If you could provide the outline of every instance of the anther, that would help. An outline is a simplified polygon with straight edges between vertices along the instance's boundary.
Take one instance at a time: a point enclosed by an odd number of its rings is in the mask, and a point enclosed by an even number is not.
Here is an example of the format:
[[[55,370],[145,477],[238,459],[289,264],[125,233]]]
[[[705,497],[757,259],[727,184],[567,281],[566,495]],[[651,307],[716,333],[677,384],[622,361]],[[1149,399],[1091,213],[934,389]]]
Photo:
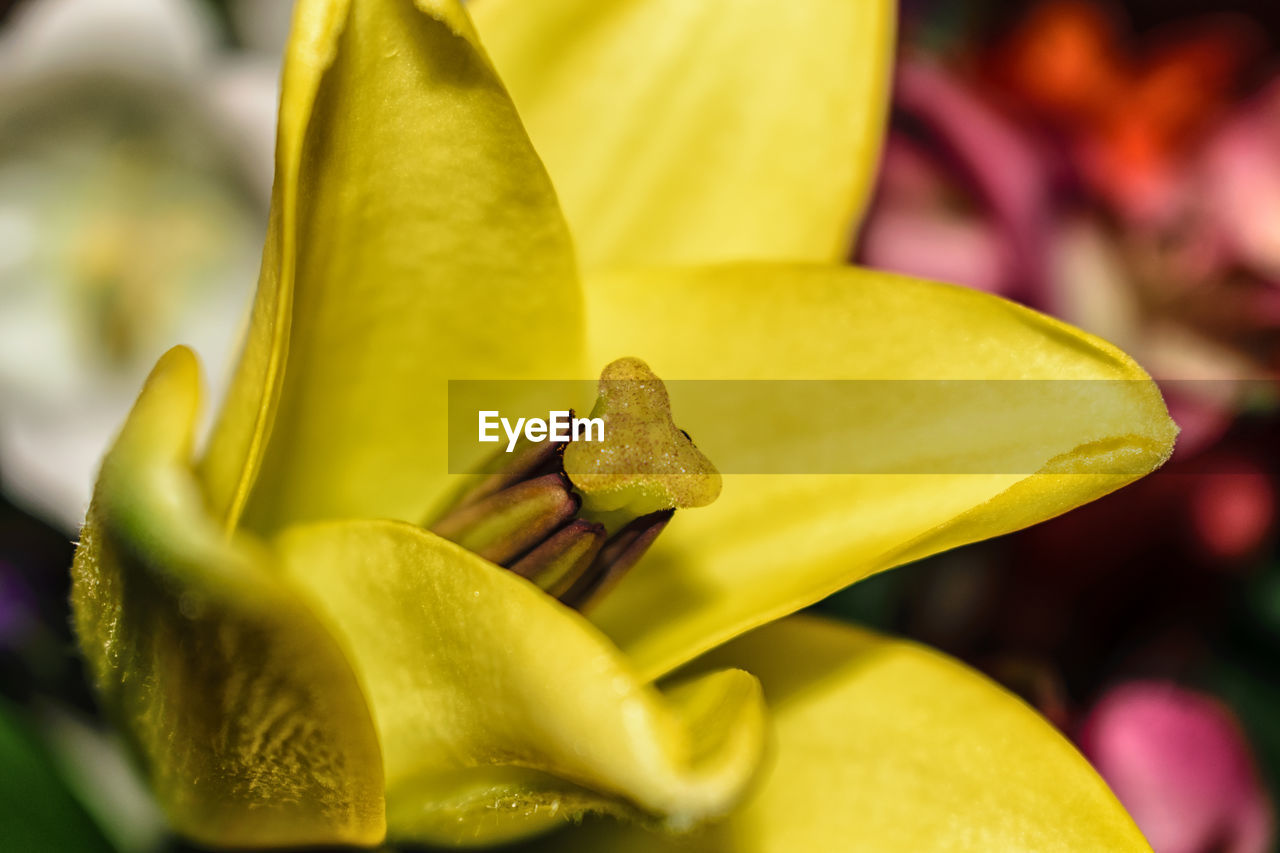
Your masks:
[[[535,546],[576,514],[580,506],[580,499],[571,491],[564,475],[554,473],[517,483],[489,496],[454,509],[429,527],[433,532],[460,545],[495,563],[505,564]]]
[[[454,500],[454,508],[458,509],[476,503],[517,483],[562,470],[561,459],[565,447],[564,443],[547,441],[533,442],[521,438],[512,454],[498,454],[480,473],[483,477]]]
[[[509,567],[512,571],[532,580],[552,596],[559,597],[568,591],[592,566],[605,543],[607,534],[603,525],[579,519],[565,526]]]
[[[612,589],[621,578],[643,555],[670,521],[676,511],[667,509],[635,519],[610,538],[600,551],[589,571],[580,576],[576,583],[560,596],[563,603],[580,611],[588,609]]]

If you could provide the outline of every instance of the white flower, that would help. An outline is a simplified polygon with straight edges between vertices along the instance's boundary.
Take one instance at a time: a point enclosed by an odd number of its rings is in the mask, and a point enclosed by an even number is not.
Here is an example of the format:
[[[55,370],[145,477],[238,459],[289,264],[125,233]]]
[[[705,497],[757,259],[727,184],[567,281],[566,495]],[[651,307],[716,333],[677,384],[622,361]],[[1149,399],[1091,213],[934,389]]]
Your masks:
[[[161,351],[180,339],[208,353],[215,394],[233,355],[261,250],[260,238],[269,192],[278,60],[220,50],[216,28],[201,6],[189,0],[33,0],[18,9],[0,41],[0,486],[14,498],[71,529],[84,513],[102,448],[130,405],[137,385]]]

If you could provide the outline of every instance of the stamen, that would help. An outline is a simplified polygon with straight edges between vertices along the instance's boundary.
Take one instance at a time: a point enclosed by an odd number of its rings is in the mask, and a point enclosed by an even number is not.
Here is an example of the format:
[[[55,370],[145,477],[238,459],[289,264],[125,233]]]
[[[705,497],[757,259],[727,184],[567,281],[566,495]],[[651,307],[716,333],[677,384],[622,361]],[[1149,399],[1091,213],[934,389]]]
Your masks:
[[[518,483],[481,500],[454,509],[431,526],[432,531],[495,563],[504,564],[532,548],[576,514],[580,506],[580,499],[570,490],[568,480],[562,474],[549,474],[544,476]]]
[[[674,509],[666,509],[634,520],[607,541],[589,570],[568,591],[559,597],[563,603],[580,611],[586,611],[612,589],[621,578],[643,555],[674,516]]]
[[[561,457],[565,447],[564,443],[546,441],[532,442],[522,437],[511,454],[503,453],[496,455],[480,473],[485,476],[455,499],[454,509],[470,505],[499,492],[519,482],[542,475],[562,471]]]
[[[592,566],[605,543],[607,534],[603,525],[579,519],[564,527],[511,566],[511,570],[535,582],[552,596],[559,597],[569,590]]]

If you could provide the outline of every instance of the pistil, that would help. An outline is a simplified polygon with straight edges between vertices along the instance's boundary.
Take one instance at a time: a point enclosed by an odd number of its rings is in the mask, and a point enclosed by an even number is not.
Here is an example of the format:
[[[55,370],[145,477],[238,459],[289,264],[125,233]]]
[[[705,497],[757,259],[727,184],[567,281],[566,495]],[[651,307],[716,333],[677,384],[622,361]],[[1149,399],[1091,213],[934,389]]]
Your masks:
[[[667,389],[641,360],[627,357],[611,363],[603,371],[591,417],[605,420],[603,441],[522,442],[513,453],[500,452],[471,487],[461,493],[443,515],[429,529],[526,578],[571,607],[584,611],[601,599],[644,554],[680,508],[704,506],[719,496],[721,476],[672,419]]]

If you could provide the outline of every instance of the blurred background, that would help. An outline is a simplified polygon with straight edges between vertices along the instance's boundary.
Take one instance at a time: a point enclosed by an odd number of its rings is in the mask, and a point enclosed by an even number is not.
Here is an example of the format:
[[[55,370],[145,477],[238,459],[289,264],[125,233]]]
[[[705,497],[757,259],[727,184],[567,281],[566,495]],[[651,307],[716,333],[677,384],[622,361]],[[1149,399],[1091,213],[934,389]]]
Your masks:
[[[1274,803],[1280,782],[1280,9],[1274,0],[990,0],[903,0],[891,128],[872,211],[850,257],[861,264],[959,283],[1006,296],[1101,335],[1133,354],[1161,383],[1183,436],[1168,467],[1132,487],[1032,530],[885,573],[817,605],[826,613],[917,638],[972,663],[1026,698],[1085,750],[1161,853],[1271,853],[1278,850]],[[0,850],[177,851],[117,742],[97,718],[69,632],[67,570],[99,458],[154,360],[175,341],[193,345],[202,355],[214,399],[226,377],[255,281],[270,188],[278,57],[287,29],[290,0],[0,0]]]

